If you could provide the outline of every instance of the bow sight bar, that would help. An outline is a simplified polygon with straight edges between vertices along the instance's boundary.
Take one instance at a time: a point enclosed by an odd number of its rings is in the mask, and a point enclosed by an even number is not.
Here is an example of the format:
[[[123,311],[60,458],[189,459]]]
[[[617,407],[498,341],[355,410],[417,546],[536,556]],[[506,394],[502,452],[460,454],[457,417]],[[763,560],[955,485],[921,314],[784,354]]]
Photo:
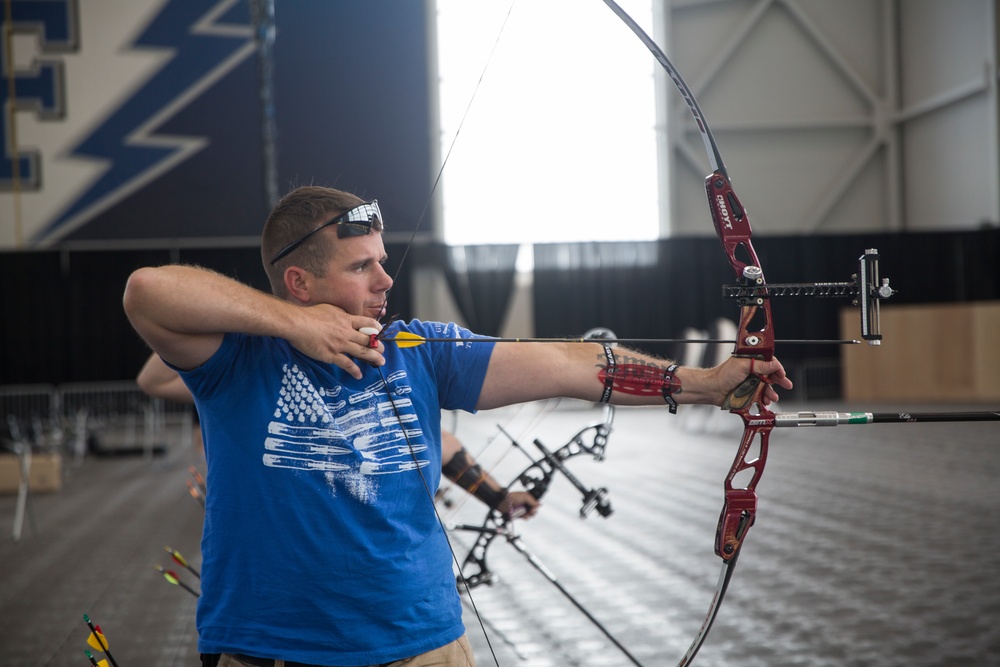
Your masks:
[[[853,297],[852,304],[860,307],[862,338],[872,345],[880,345],[882,337],[880,330],[880,302],[891,297],[896,292],[889,286],[889,278],[879,278],[878,249],[867,249],[859,259],[859,269],[849,282],[780,283],[768,284],[763,282],[761,268],[751,265],[743,268],[743,277],[737,285],[723,285],[723,297],[736,299],[740,306],[761,305],[766,298],[795,296],[816,297]]]

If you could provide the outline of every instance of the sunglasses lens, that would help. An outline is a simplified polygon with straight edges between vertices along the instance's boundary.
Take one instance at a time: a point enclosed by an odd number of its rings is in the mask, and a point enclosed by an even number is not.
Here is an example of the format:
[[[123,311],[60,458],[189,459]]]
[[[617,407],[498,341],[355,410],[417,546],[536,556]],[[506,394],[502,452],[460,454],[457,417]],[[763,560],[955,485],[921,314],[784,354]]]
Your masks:
[[[338,238],[342,238],[368,235],[371,230],[371,222],[365,222],[361,223],[355,222],[342,222],[337,225],[337,234]]]
[[[371,202],[363,204],[348,211],[341,216],[337,225],[338,238],[369,235],[374,220],[382,221],[380,212],[376,199]]]

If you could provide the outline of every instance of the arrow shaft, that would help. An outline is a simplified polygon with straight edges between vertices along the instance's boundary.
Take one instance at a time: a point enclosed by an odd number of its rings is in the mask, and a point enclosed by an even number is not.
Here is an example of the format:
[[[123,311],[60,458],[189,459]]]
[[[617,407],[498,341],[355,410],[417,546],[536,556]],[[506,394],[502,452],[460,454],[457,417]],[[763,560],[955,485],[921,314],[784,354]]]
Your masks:
[[[200,597],[200,594],[191,587],[183,582],[178,581],[178,585],[195,597]]]
[[[503,338],[472,337],[474,338],[423,338],[412,341],[416,344],[429,343],[578,343],[612,343],[635,344],[678,343],[729,344],[733,344],[737,341],[731,339],[700,339],[678,338],[611,338],[601,339],[579,338],[540,338],[536,337],[520,338],[507,337]],[[785,344],[828,344],[851,345],[861,344],[859,340],[851,339],[785,339],[776,341]],[[404,339],[400,339],[400,343],[411,343],[411,341]],[[392,337],[385,341],[395,341]]]

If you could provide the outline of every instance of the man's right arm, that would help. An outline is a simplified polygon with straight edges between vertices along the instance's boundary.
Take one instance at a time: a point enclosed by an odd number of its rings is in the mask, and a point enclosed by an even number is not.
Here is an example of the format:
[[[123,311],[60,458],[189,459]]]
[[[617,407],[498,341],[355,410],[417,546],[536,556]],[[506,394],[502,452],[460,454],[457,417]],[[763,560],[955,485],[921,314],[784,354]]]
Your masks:
[[[379,324],[371,318],[350,315],[335,306],[323,304],[302,307],[255,289],[212,271],[192,266],[169,265],[139,269],[129,277],[123,299],[125,311],[134,328],[161,358],[181,369],[193,369],[208,360],[220,346],[224,333],[235,332],[284,338],[300,351],[318,360],[335,364],[358,378],[362,374],[351,357],[380,364],[384,362],[379,351],[367,347],[369,337],[357,329]]]

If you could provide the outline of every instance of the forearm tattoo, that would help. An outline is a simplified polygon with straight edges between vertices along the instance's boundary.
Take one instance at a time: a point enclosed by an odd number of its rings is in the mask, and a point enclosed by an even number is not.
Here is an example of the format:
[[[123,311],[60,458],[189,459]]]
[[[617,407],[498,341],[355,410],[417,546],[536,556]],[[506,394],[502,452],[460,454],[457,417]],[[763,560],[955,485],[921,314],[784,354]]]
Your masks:
[[[507,489],[495,489],[489,483],[489,475],[469,455],[463,446],[442,468],[446,477],[486,504],[492,509],[496,509],[506,498],[508,494]]]

